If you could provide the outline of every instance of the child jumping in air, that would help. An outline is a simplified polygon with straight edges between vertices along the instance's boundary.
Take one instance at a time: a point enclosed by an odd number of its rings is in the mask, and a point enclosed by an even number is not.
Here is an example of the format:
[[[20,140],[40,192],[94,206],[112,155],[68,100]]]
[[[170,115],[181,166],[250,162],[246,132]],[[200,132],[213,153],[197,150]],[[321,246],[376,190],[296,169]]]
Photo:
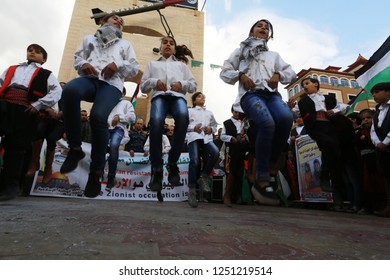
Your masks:
[[[238,94],[236,101],[239,102],[246,117],[254,122],[257,128],[255,148],[256,168],[256,179],[252,191],[255,198],[261,195],[270,198],[278,198],[273,187],[270,184],[271,177],[277,175],[279,159],[285,147],[293,121],[293,116],[287,105],[283,100],[278,90],[278,83],[287,84],[295,80],[296,76],[290,65],[285,62],[277,52],[269,51],[267,44],[268,40],[273,37],[273,28],[271,23],[267,19],[262,19],[253,24],[250,30],[248,38],[241,42],[240,47],[236,49],[224,63],[220,76],[222,80],[229,84],[234,84],[239,81]]]
[[[187,65],[188,59],[186,56],[192,57],[192,52],[184,45],[177,45],[175,39],[170,36],[166,36],[161,41],[160,49],[161,57],[155,61],[149,62],[144,72],[141,82],[141,88],[142,92],[149,92],[153,91],[151,100],[150,123],[150,145],[151,177],[149,186],[152,191],[157,192],[161,191],[162,187],[163,173],[162,146],[162,136],[164,133],[164,128],[165,120],[168,114],[172,116],[175,123],[174,136],[172,146],[169,152],[167,166],[169,183],[174,186],[180,185],[180,171],[177,165],[185,140],[188,125],[189,121],[187,104],[185,96],[187,92],[192,93],[196,91],[197,85],[193,75]]]

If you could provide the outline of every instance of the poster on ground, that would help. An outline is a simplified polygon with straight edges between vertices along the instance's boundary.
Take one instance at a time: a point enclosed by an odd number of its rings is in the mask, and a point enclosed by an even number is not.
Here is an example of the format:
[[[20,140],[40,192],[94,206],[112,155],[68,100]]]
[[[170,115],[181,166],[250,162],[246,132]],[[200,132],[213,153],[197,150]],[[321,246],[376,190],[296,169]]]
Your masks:
[[[100,195],[94,199],[129,200],[138,200],[157,201],[157,193],[150,190],[149,185],[151,168],[150,165],[149,157],[144,157],[142,153],[136,153],[135,157],[130,157],[128,152],[124,151],[120,151],[119,155],[115,187],[108,191],[106,189],[108,166],[105,167]],[[48,184],[42,184],[42,177],[44,166],[41,166],[41,170],[36,173],[33,185],[31,189],[30,195],[35,196],[67,197],[80,198],[87,198],[83,196],[84,189],[87,182],[89,171],[91,144],[83,142],[82,148],[86,155],[79,163],[77,169],[67,174],[61,174],[59,170],[66,157],[68,151],[66,142],[61,138],[56,148],[54,160],[52,167],[53,171],[52,178]],[[182,153],[178,163],[182,185],[173,187],[167,181],[168,174],[165,168],[164,169],[164,174],[162,195],[165,201],[183,201],[187,200],[188,188],[188,169],[189,157],[188,153]],[[41,154],[41,163],[44,162],[45,147]],[[167,156],[164,156],[164,166],[167,162]]]
[[[323,192],[320,186],[320,182],[321,158],[321,152],[318,147],[315,141],[308,136],[307,134],[296,139],[296,151],[297,171],[299,184],[299,188],[300,198],[302,201],[313,202],[332,202],[332,194],[328,192]]]

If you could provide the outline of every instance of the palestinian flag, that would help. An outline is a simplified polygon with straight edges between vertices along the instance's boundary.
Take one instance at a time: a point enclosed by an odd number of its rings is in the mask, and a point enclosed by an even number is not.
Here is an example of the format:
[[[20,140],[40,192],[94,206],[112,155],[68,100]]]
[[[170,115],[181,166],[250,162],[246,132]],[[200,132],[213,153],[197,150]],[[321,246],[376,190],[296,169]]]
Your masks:
[[[353,112],[355,107],[357,103],[364,100],[368,100],[372,99],[371,92],[371,88],[376,84],[382,82],[390,82],[390,35],[379,49],[373,54],[364,66],[355,72],[355,77],[357,81],[362,88],[362,90],[356,97],[351,106],[349,112]]]
[[[130,102],[132,103],[134,110],[136,106],[136,102],[137,96],[139,92],[140,85],[140,81],[138,81],[137,84],[136,88],[130,100]]]

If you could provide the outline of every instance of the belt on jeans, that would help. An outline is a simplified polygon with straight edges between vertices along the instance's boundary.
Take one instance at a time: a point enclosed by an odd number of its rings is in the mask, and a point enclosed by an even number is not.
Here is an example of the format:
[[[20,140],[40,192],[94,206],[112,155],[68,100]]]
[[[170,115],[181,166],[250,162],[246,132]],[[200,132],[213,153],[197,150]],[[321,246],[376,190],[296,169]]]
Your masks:
[[[327,117],[325,112],[323,111],[319,111],[321,112],[316,112],[316,120],[325,121],[329,121],[329,119]]]

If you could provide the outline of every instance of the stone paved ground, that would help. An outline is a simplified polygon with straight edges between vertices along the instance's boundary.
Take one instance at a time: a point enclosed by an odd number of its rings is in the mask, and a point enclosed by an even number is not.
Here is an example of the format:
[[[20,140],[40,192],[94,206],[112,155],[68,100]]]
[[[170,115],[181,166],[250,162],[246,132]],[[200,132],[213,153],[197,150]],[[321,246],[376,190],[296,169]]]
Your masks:
[[[390,260],[390,219],[320,210],[261,206],[236,206],[230,209],[219,203],[200,203],[197,209],[190,208],[186,202],[170,202],[115,201],[38,197],[21,197],[12,201],[0,203],[0,259],[7,260],[92,260],[155,259],[204,260],[255,259],[294,260],[346,260]]]

